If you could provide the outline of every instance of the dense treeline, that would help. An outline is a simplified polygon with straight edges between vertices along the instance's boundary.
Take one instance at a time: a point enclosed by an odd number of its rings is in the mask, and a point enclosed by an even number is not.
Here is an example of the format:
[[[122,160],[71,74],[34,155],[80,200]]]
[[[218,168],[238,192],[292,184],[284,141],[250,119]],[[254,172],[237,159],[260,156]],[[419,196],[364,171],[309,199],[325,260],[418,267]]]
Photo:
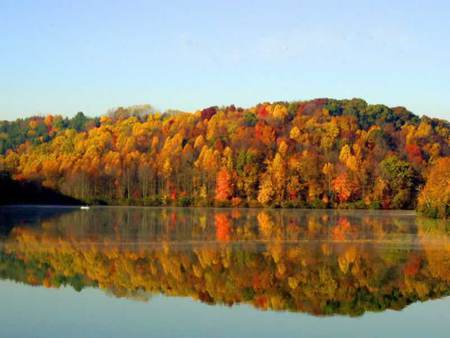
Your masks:
[[[246,109],[233,107],[210,107],[194,113],[173,112],[162,114],[155,113],[149,106],[141,107],[121,108],[93,122],[83,130],[71,128],[60,128],[50,140],[37,143],[27,142],[6,153],[0,164],[17,179],[37,181],[66,195],[91,203],[157,205],[310,207],[317,208],[376,208],[391,209],[416,207],[419,192],[426,183],[440,185],[427,188],[424,192],[443,191],[438,201],[432,193],[420,199],[422,210],[430,214],[444,216],[449,214],[450,180],[427,180],[432,166],[440,166],[433,171],[450,171],[448,157],[450,153],[450,124],[446,121],[416,116],[402,107],[392,108],[381,105],[369,105],[361,99],[346,100],[318,99],[313,101],[265,103]],[[51,122],[46,129],[53,130]]]
[[[338,314],[356,316],[368,311],[399,310],[414,302],[443,297],[450,294],[450,269],[449,223],[395,213],[387,217],[378,213],[338,212],[249,211],[209,209],[190,210],[107,208],[86,212],[78,211],[42,221],[40,226],[16,226],[5,240],[0,251],[0,277],[48,287],[71,285],[78,290],[87,287],[97,287],[117,296],[146,299],[161,293],[174,296],[187,296],[212,304],[228,304],[247,303],[261,309],[298,311],[321,315]],[[115,224],[108,229],[105,224]]]
[[[99,125],[99,118],[87,118],[81,111],[76,116],[70,119],[59,115],[55,116],[50,115],[45,117],[39,116],[16,120],[11,122],[7,121],[0,121],[0,154],[5,154],[10,149],[15,149],[20,145],[28,142],[35,145],[49,141],[60,132],[67,129],[73,129],[79,132],[85,131]]]

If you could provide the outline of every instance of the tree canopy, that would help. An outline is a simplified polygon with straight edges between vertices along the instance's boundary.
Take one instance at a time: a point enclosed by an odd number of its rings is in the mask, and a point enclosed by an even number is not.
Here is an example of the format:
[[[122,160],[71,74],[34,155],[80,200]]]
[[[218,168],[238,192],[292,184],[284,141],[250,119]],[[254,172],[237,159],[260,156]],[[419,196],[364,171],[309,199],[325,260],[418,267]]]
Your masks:
[[[117,108],[104,117],[90,119],[79,113],[71,119],[54,116],[40,117],[0,123],[0,167],[7,171],[16,179],[33,181],[71,197],[90,203],[153,205],[196,205],[338,208],[416,208],[418,194],[427,182],[431,168],[439,163],[443,171],[450,171],[447,163],[438,160],[450,156],[450,124],[446,121],[417,116],[401,107],[390,108],[383,105],[370,105],[360,99],[345,100],[317,99],[309,101],[262,103],[250,108],[228,107],[209,107],[192,113],[178,112],[157,113],[150,105]],[[448,203],[448,199],[439,199],[440,203]],[[449,210],[448,204],[439,210]]]

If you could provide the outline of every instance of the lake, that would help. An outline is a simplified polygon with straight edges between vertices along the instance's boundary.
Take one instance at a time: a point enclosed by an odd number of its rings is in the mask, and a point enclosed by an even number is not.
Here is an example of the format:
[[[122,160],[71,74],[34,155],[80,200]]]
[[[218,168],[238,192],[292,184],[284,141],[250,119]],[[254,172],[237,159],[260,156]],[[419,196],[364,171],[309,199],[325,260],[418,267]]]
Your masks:
[[[92,207],[88,210],[60,207],[0,207],[0,337],[294,337],[448,337],[450,326],[450,222],[419,217],[410,211],[300,210],[102,207]]]

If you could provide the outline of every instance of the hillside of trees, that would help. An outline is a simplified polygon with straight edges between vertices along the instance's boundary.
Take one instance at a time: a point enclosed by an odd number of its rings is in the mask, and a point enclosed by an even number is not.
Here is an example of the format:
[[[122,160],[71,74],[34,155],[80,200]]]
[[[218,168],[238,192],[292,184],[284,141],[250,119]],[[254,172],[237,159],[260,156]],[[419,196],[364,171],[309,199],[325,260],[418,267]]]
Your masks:
[[[402,107],[389,108],[383,105],[370,105],[360,99],[345,100],[318,99],[310,101],[263,103],[250,108],[224,107],[210,107],[193,113],[181,112],[155,113],[149,105],[118,109],[100,118],[89,119],[80,113],[73,119],[50,116],[0,123],[0,168],[12,175],[13,179],[31,181],[87,203],[146,205],[265,207],[412,209],[417,207],[426,214],[444,217],[450,215],[450,125],[448,121],[417,116]]]
[[[30,143],[36,145],[42,143],[48,142],[60,132],[67,129],[72,129],[78,132],[86,131],[86,130],[99,125],[99,118],[94,119],[86,117],[82,112],[78,112],[74,118],[64,118],[60,115],[54,116],[49,115],[45,117],[39,116],[11,121],[0,121],[0,154],[4,154],[11,149],[15,149],[20,145],[24,143]]]

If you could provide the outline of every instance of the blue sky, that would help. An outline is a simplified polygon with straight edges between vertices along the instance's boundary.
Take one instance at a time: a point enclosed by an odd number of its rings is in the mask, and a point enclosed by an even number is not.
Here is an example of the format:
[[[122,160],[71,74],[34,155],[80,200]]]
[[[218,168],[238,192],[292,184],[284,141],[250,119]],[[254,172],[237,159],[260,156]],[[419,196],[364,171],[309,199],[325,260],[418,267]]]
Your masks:
[[[450,119],[450,1],[331,1],[94,1],[79,1],[0,0],[0,119],[10,119],[40,113],[72,115],[78,111],[97,116],[116,106],[150,103],[160,110],[173,108],[191,111],[207,106],[232,104],[248,106],[264,101],[309,99],[319,97],[349,98],[360,97],[371,103],[382,103],[392,106],[403,105],[417,114]]]

